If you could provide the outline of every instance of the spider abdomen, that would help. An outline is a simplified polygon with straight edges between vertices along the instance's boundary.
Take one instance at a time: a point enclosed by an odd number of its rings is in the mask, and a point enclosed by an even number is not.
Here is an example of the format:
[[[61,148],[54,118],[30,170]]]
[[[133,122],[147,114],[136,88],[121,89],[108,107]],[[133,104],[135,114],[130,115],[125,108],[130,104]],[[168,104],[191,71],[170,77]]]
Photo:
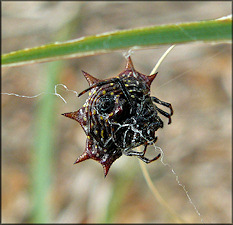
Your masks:
[[[144,157],[147,145],[154,143],[157,139],[155,133],[158,129],[163,127],[163,122],[157,113],[159,113],[168,118],[171,124],[171,116],[173,112],[171,104],[162,101],[155,97],[150,97],[150,86],[156,75],[147,76],[138,72],[134,69],[130,56],[128,60],[125,70],[116,77],[104,80],[100,80],[95,78],[83,71],[83,73],[89,83],[90,87],[79,94],[79,96],[90,90],[89,96],[82,108],[77,111],[63,114],[63,115],[79,122],[87,135],[86,148],[83,154],[77,159],[75,163],[91,158],[99,162],[103,166],[105,176],[106,176],[112,163],[123,154],[131,156],[136,156],[147,163],[156,160],[159,156],[150,160]],[[167,113],[156,106],[153,102],[163,105],[170,108],[171,112]],[[141,145],[145,145],[144,152],[137,152],[132,149]]]

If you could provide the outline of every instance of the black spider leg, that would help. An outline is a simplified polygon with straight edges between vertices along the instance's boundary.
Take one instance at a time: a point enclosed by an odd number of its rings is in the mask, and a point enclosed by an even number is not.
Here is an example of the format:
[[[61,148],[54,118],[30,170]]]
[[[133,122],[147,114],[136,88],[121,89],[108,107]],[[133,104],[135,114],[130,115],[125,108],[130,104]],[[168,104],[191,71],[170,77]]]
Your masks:
[[[164,116],[168,118],[168,124],[172,123],[171,122],[171,115],[168,113],[162,110],[155,105],[156,108],[158,112],[162,114]]]
[[[160,153],[155,157],[151,159],[149,159],[145,157],[144,156],[146,152],[147,148],[147,146],[150,144],[146,143],[148,144],[145,144],[144,151],[143,150],[143,155],[142,156],[138,156],[138,158],[142,160],[143,162],[147,163],[147,164],[152,162],[158,159],[161,155],[161,153]],[[157,140],[157,136],[155,139],[156,139],[155,142]]]
[[[122,152],[127,156],[136,156],[144,162],[147,163],[149,163],[156,160],[160,157],[161,154],[160,153],[155,157],[151,159],[149,159],[144,156],[146,152],[148,144],[149,145],[151,145],[157,141],[157,137],[156,136],[152,143],[150,143],[146,142],[144,145],[144,150],[141,152],[133,151],[135,150],[126,151]]]
[[[84,90],[78,94],[78,98],[79,97],[84,94],[88,91],[96,87],[99,87],[105,84],[108,84],[110,82],[108,81],[102,81],[100,82],[95,84]]]
[[[173,113],[173,109],[171,104],[163,101],[159,99],[156,97],[151,97],[153,101],[159,104],[167,107],[170,108],[170,112],[171,110],[170,114],[172,117]]]
[[[129,92],[126,88],[124,82],[117,78],[115,78],[118,83],[119,84],[121,88],[123,93],[125,96],[131,107],[130,108],[130,113],[132,113],[133,108],[135,112],[135,110],[132,103],[132,99],[129,93]]]
[[[170,114],[164,111],[156,106],[156,108],[158,111],[160,113],[164,116],[168,118],[169,122],[168,120],[168,124],[172,123],[171,122],[171,117],[173,114],[173,109],[171,104],[166,102],[162,101],[159,99],[155,97],[151,97],[153,101],[159,104],[167,107],[170,108]]]

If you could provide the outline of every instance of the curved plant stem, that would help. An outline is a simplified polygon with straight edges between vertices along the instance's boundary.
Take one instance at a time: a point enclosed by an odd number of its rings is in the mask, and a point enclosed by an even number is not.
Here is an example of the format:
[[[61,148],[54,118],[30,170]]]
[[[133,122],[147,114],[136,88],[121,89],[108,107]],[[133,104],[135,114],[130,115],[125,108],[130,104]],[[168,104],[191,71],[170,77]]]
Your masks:
[[[150,177],[146,167],[144,163],[140,160],[139,159],[140,166],[144,177],[150,189],[154,196],[160,204],[166,208],[166,209],[170,214],[175,221],[179,223],[184,223],[185,221],[178,215],[175,212],[167,203],[160,194],[155,186],[152,181]]]
[[[151,72],[150,75],[155,74],[158,68],[162,62],[169,53],[175,46],[176,45],[172,45],[172,46],[167,49],[167,50],[161,57]]]
[[[140,166],[144,177],[148,185],[154,196],[162,206],[164,206],[170,214],[174,220],[180,223],[182,222],[183,223],[185,222],[180,216],[175,213],[175,212],[167,203],[162,197],[159,193],[157,189],[154,185],[150,177],[146,167],[144,163],[143,162],[139,160]],[[162,62],[169,53],[175,46],[176,45],[172,45],[172,46],[168,48],[166,52],[162,55],[157,63],[153,69],[150,74],[151,75],[155,73]]]

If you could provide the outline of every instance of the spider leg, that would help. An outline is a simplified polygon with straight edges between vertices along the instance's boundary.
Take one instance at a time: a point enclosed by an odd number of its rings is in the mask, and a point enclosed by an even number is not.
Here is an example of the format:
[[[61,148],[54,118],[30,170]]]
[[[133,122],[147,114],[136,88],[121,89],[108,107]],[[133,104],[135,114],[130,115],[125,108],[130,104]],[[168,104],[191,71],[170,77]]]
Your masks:
[[[138,156],[136,156],[144,162],[147,163],[147,164],[156,160],[160,157],[161,154],[160,153],[155,157],[151,159],[149,159],[145,157],[144,156],[146,152],[147,148],[147,146],[150,144],[146,143],[144,148],[143,155]],[[157,139],[157,137],[156,137],[154,143]]]
[[[111,82],[111,80],[109,81],[102,81],[91,86],[78,94],[78,98],[79,97],[84,94],[88,91],[92,89],[92,88],[99,87],[105,84],[107,84]]]
[[[134,150],[126,151],[124,149],[123,154],[125,154],[127,156],[135,156],[139,157],[144,155],[145,154],[143,150],[143,152],[132,151]]]
[[[170,114],[172,117],[173,113],[173,109],[171,104],[166,102],[162,101],[156,97],[151,97],[154,102],[167,107],[170,108],[170,112],[171,110]]]
[[[156,108],[158,111],[160,113],[164,116],[168,118],[168,124],[172,123],[171,122],[171,114],[168,113],[162,110],[156,106]]]
[[[121,82],[118,78],[114,78],[109,80],[104,80],[100,82],[93,85],[79,93],[78,96],[79,97],[85,93],[93,88],[98,87],[100,87],[104,85],[112,82],[116,83],[117,82],[121,85],[122,89],[124,89],[123,93],[125,94],[124,91],[126,90],[123,82],[122,84]]]
[[[152,162],[158,159],[161,155],[160,152],[156,157],[152,159],[148,159],[148,158],[142,156],[138,156],[138,158],[142,160],[143,162],[147,163],[147,164]]]
[[[144,150],[142,152],[132,151],[134,150],[127,151],[123,151],[123,153],[127,156],[136,156],[140,159],[146,163],[149,163],[156,160],[160,157],[161,154],[159,154],[155,157],[153,159],[149,159],[145,157],[144,156],[146,152],[147,148],[148,145],[152,145],[151,144],[156,142],[157,140],[157,136],[156,136],[152,143],[149,144],[148,142],[145,142],[144,146]]]
[[[132,109],[134,109],[132,102],[132,99],[128,91],[125,86],[125,85],[120,79],[116,78],[115,77],[115,81],[119,84],[121,88],[123,93],[125,96],[131,107],[130,109],[130,113],[132,113]]]

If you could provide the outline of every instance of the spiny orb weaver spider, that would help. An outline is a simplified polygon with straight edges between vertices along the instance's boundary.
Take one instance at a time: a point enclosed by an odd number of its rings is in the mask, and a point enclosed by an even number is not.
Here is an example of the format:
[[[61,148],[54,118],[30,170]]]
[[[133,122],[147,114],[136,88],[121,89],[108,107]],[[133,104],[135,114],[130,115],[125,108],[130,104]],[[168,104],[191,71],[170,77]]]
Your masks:
[[[87,136],[85,152],[75,161],[75,164],[91,158],[102,164],[105,177],[108,173],[109,169],[113,162],[123,154],[130,156],[136,156],[147,164],[158,159],[160,154],[150,160],[144,156],[148,145],[151,145],[157,141],[157,137],[155,133],[159,128],[163,128],[163,122],[159,116],[159,113],[168,118],[168,124],[170,124],[173,111],[171,104],[150,96],[150,85],[158,73],[148,76],[144,75],[136,71],[129,55],[127,58],[127,64],[125,70],[116,77],[104,80],[100,80],[83,71],[82,71],[89,84],[90,87],[80,93],[78,97],[89,91],[89,96],[82,108],[77,111],[61,114],[79,122]],[[162,105],[170,109],[170,113],[164,111],[158,107],[154,103]],[[131,149],[144,144],[144,150],[140,152]]]

